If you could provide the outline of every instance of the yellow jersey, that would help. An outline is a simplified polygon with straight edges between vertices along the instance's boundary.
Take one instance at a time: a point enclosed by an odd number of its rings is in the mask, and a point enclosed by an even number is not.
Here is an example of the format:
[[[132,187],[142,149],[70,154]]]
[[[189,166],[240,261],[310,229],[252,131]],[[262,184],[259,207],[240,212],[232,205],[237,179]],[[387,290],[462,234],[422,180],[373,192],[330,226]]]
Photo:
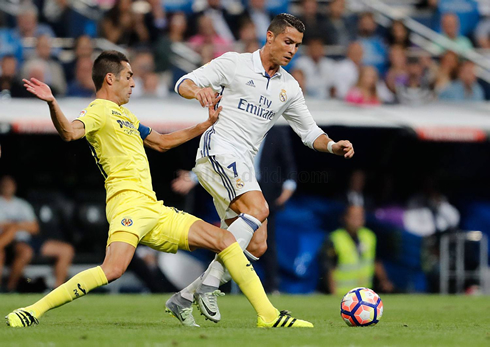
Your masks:
[[[148,159],[145,152],[142,137],[140,133],[140,123],[136,116],[127,109],[111,101],[103,99],[96,99],[85,109],[81,113],[77,119],[85,124],[85,136],[97,165],[105,179],[106,199],[107,201],[116,194],[125,190],[137,191],[147,195],[156,200],[156,195],[153,190]]]

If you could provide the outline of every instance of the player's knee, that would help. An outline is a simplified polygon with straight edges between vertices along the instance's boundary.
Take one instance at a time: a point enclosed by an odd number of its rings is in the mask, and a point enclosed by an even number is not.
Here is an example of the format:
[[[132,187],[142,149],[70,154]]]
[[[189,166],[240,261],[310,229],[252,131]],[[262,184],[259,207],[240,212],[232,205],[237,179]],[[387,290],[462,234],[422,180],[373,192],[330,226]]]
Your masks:
[[[251,215],[256,218],[262,222],[266,220],[269,215],[269,209],[267,203],[265,203],[259,206],[254,206],[247,210],[249,211],[240,211],[242,212]]]
[[[236,240],[232,233],[228,231],[224,230],[223,230],[222,234],[217,238],[216,247],[217,251],[220,252],[227,248],[228,247],[235,242],[236,242]]]
[[[247,251],[257,258],[260,258],[267,250],[267,243],[265,239],[264,240],[260,240],[255,242],[251,242],[247,248]]]
[[[126,269],[124,267],[120,266],[114,266],[112,267],[103,269],[104,272],[109,283],[110,282],[119,279],[124,273]]]

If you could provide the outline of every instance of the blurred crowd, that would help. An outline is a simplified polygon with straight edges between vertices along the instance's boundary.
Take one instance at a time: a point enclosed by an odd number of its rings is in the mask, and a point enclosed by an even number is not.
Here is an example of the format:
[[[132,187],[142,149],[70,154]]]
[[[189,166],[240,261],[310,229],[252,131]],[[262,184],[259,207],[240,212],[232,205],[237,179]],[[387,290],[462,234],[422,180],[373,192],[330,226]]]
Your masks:
[[[118,48],[129,54],[137,83],[132,97],[164,97],[172,90],[173,84],[183,74],[229,51],[252,52],[263,46],[270,19],[278,13],[286,11],[293,13],[302,19],[306,26],[303,45],[296,57],[287,68],[298,81],[307,97],[322,99],[340,99],[352,104],[375,105],[388,103],[423,104],[436,100],[459,100],[478,101],[490,96],[488,83],[477,78],[476,65],[461,56],[473,49],[490,49],[490,11],[477,0],[420,0],[413,10],[431,14],[426,24],[447,38],[453,49],[447,50],[437,44],[421,49],[411,42],[411,33],[402,21],[379,21],[374,13],[368,12],[355,0],[302,0],[298,1],[232,0],[198,0],[194,1],[154,0],[96,0],[86,1],[64,0],[5,0],[0,7],[0,83],[1,97],[29,97],[22,86],[21,78],[35,77],[47,83],[57,96],[86,97],[94,96],[94,88],[91,79],[91,67],[94,58],[100,50]]]

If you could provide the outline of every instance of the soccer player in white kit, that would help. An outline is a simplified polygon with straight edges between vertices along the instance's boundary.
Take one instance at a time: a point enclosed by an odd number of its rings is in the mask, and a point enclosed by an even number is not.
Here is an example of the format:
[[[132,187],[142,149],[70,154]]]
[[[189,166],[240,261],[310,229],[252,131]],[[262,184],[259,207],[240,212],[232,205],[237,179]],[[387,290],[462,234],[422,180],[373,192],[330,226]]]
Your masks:
[[[197,99],[203,107],[210,107],[217,96],[222,96],[218,106],[223,108],[217,122],[202,135],[194,169],[200,183],[211,195],[222,222],[222,228],[228,229],[235,237],[247,256],[252,260],[257,260],[266,250],[268,205],[255,178],[254,159],[262,141],[281,114],[306,145],[314,150],[351,158],[354,154],[353,145],[347,140],[335,142],[317,126],[308,109],[301,89],[297,81],[281,67],[290,62],[302,42],[305,25],[291,14],[280,14],[273,19],[268,29],[266,45],[253,53],[226,53],[200,68],[182,77],[176,84],[175,91],[185,99]],[[215,259],[203,275],[181,291],[173,295],[166,303],[167,310],[174,314],[185,325],[194,325],[191,303],[195,300],[202,314],[211,321],[218,322],[221,318],[216,299],[221,293],[217,288],[230,279],[222,264]]]

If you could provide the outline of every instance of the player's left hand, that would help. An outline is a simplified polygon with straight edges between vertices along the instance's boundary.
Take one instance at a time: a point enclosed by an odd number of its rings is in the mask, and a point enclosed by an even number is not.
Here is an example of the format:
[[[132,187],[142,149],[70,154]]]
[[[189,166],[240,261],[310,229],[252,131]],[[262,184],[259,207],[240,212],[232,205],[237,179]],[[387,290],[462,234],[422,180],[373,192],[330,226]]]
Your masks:
[[[344,156],[344,158],[348,159],[352,158],[354,154],[354,150],[353,146],[351,142],[347,140],[341,140],[332,146],[332,150],[334,154],[341,156]]]

